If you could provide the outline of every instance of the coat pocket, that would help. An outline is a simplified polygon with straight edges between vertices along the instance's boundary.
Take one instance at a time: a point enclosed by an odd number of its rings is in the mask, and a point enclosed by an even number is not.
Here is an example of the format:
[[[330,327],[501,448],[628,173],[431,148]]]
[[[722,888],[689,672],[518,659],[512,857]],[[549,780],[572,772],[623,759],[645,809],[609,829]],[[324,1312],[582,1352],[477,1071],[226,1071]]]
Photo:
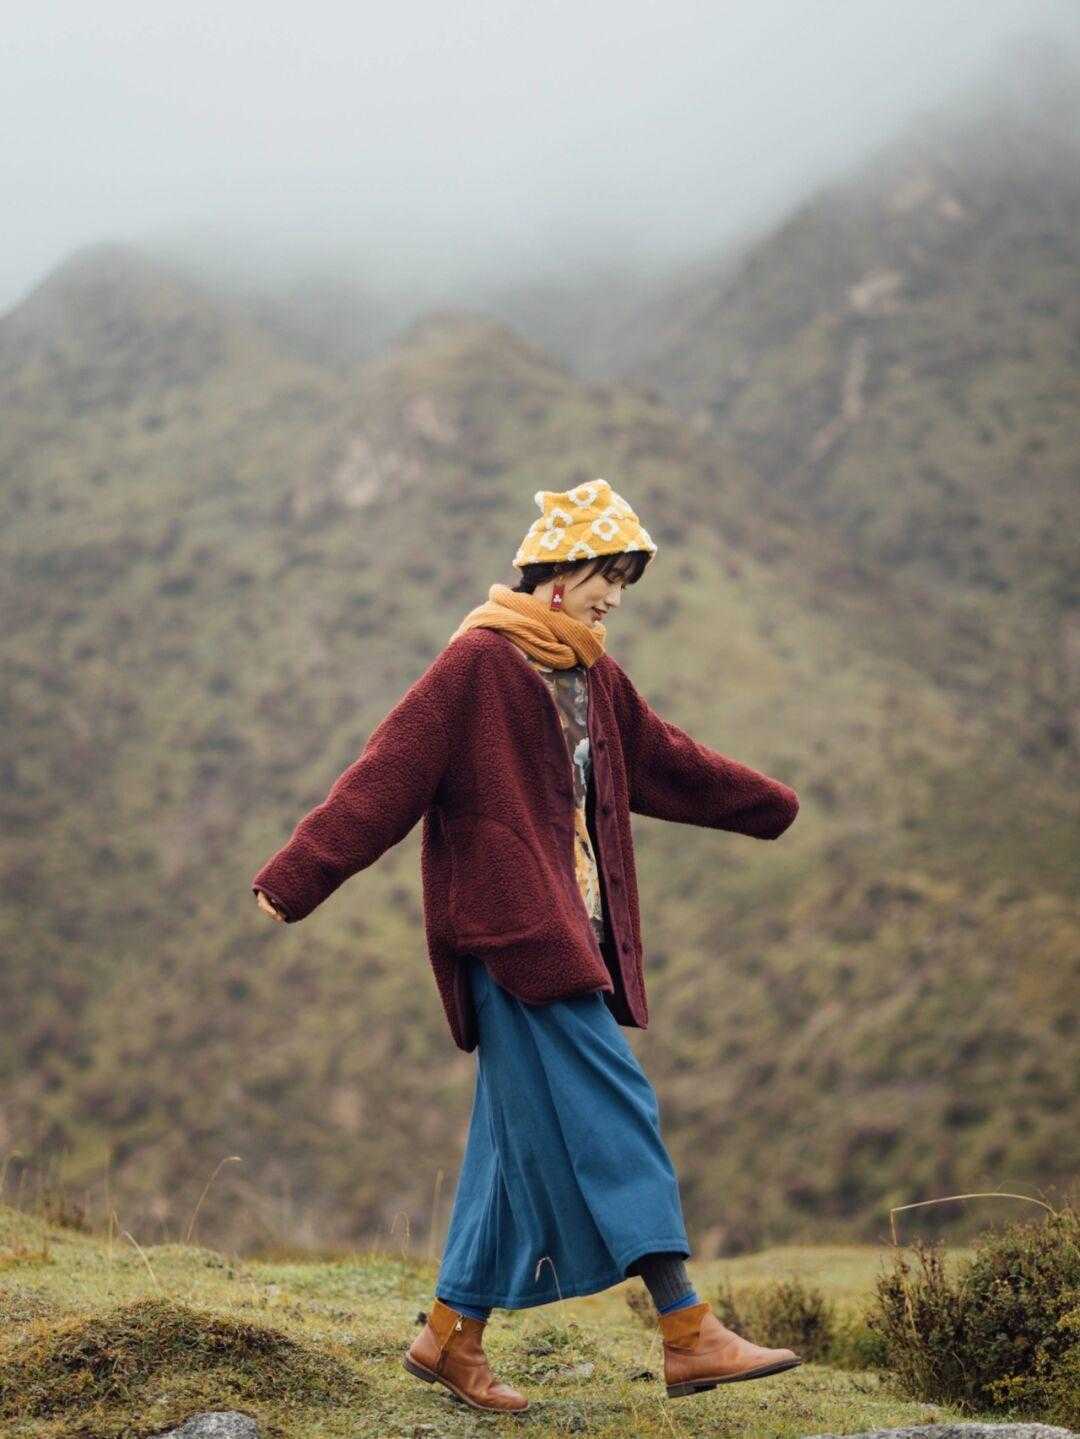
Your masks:
[[[450,919],[460,948],[490,949],[521,938],[543,926],[550,912],[552,879],[540,856],[508,825],[486,816],[469,814],[449,820],[451,875],[449,902]]]

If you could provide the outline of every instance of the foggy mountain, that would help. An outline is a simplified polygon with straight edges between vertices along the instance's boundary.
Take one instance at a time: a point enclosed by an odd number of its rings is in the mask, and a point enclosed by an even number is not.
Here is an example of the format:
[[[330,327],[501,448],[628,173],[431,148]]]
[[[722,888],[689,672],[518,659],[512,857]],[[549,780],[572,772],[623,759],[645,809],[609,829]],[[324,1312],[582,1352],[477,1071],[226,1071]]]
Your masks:
[[[1080,633],[1068,544],[1076,529],[1077,191],[1067,149],[1032,148],[1022,121],[983,142],[962,126],[926,150],[905,139],[858,177],[808,199],[771,231],[642,294],[598,284],[594,314],[612,311],[610,332],[553,315],[563,350],[482,305],[434,307],[394,327],[377,297],[360,308],[352,340],[340,306],[289,324],[287,312],[125,245],[76,252],[0,320],[0,600],[5,611],[0,862],[6,895],[0,979],[0,1143],[59,1157],[73,1188],[98,1186],[105,1167],[124,1222],[173,1233],[221,1156],[239,1153],[200,1219],[208,1242],[379,1240],[401,1209],[439,1234],[433,1182],[458,1162],[474,1061],[452,1048],[427,968],[419,906],[418,829],[299,926],[281,930],[256,912],[248,882],[495,579],[513,580],[510,556],[534,512],[532,493],[602,474],[632,500],[661,548],[610,630],[610,648],[657,710],[708,744],[795,785],[803,810],[781,845],[635,818],[652,1027],[627,1033],[654,1078],[701,1256],[795,1235],[878,1238],[888,1205],[969,1188],[1045,1188],[1076,1173],[1076,786]],[[964,1232],[965,1217],[937,1208],[924,1224]]]
[[[1023,705],[1053,752],[1069,753],[1077,740],[1077,486],[1080,438],[1080,88],[1062,73],[1038,106],[983,91],[924,119],[845,180],[805,201],[770,237],[700,290],[693,312],[680,294],[645,311],[635,336],[625,327],[608,354],[607,372],[656,389],[699,425],[736,450],[771,488],[790,497],[807,529],[826,526],[875,573],[885,572],[950,618],[962,646],[926,651],[923,661],[943,684],[977,690],[988,712],[1006,695]],[[1010,711],[1002,742],[1016,742],[1017,714]]]

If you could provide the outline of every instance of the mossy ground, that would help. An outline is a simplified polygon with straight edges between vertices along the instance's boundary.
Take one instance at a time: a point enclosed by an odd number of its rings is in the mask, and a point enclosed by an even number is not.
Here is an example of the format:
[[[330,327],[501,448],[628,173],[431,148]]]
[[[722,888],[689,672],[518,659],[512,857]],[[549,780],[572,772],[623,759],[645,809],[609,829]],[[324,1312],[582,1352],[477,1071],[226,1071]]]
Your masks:
[[[371,1251],[326,1258],[237,1259],[194,1244],[136,1245],[132,1238],[92,1236],[7,1206],[0,1209],[0,1431],[11,1439],[126,1439],[159,1432],[204,1409],[235,1408],[253,1414],[266,1437],[343,1436],[354,1439],[466,1435],[519,1424],[538,1436],[577,1432],[601,1436],[759,1436],[772,1439],[976,1417],[895,1397],[884,1372],[807,1363],[793,1372],[669,1402],[664,1392],[659,1334],[637,1278],[597,1295],[524,1310],[493,1312],[485,1347],[496,1373],[526,1391],[532,1408],[522,1421],[488,1416],[461,1407],[444,1389],[419,1384],[399,1362],[431,1300],[436,1267],[429,1259]],[[724,1285],[743,1290],[793,1276],[820,1288],[856,1326],[887,1252],[875,1247],[791,1247],[689,1266],[700,1294],[715,1301]]]

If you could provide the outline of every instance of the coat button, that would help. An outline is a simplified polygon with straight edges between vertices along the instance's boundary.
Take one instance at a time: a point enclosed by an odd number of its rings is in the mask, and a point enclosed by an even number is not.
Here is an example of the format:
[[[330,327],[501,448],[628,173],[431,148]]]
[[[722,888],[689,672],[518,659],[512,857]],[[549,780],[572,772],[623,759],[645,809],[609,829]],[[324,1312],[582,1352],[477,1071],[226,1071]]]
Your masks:
[[[612,804],[605,802],[602,806],[602,813],[606,816],[611,814],[612,810]]]
[[[601,736],[596,739],[597,748],[603,750],[606,746],[606,742],[605,737]]]
[[[611,882],[612,888],[619,888],[620,884],[620,879],[617,875],[612,877]]]
[[[621,946],[623,951],[629,953],[631,949],[631,945],[629,939],[623,939]]]

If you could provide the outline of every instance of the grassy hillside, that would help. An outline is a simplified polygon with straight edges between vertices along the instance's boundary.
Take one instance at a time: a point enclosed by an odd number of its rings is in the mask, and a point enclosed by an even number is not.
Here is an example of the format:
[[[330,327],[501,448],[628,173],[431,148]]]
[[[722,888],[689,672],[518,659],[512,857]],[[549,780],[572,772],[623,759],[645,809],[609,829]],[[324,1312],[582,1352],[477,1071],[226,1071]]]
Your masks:
[[[0,1206],[0,1416],[11,1439],[55,1439],[75,1433],[94,1439],[168,1428],[199,1411],[236,1408],[255,1416],[262,1434],[382,1439],[420,1433],[467,1434],[492,1421],[460,1405],[441,1387],[421,1384],[405,1372],[400,1359],[430,1308],[436,1264],[407,1245],[306,1258],[244,1259],[192,1243],[135,1244],[127,1235],[94,1236]],[[880,1369],[810,1361],[789,1373],[670,1402],[664,1393],[661,1333],[640,1278],[596,1295],[518,1311],[493,1311],[484,1347],[496,1375],[520,1387],[530,1401],[529,1431],[543,1436],[585,1431],[598,1436],[652,1435],[736,1433],[779,1439],[829,1431],[843,1433],[961,1417],[949,1408],[899,1398]],[[717,1306],[727,1291],[750,1297],[781,1280],[801,1280],[836,1306],[838,1332],[858,1336],[883,1253],[871,1247],[788,1248],[690,1266],[698,1292]]]
[[[643,308],[637,328],[626,318],[606,371],[652,386],[739,452],[774,490],[792,498],[804,526],[837,537],[875,583],[884,574],[923,608],[947,612],[955,643],[926,649],[923,661],[942,685],[962,691],[1004,721],[1001,735],[1075,780],[1080,706],[1080,659],[1076,551],[1080,397],[1080,109],[1073,82],[1020,103],[996,92],[960,100],[924,118],[843,180],[809,197],[771,234],[699,281],[697,311],[688,314],[683,286]]]
[[[655,1082],[699,1257],[795,1238],[877,1239],[892,1204],[970,1189],[1052,1186],[1078,1171],[1074,1000],[1080,964],[1071,894],[1076,848],[1063,758],[1053,759],[1020,690],[988,694],[984,652],[939,608],[828,526],[808,529],[799,507],[702,426],[636,388],[585,382],[506,326],[471,312],[430,313],[376,357],[344,372],[286,356],[259,325],[126,250],[81,253],[0,323],[0,597],[5,611],[0,864],[9,901],[0,924],[0,1150],[19,1149],[11,1177],[52,1162],[78,1203],[109,1206],[140,1240],[174,1234],[218,1162],[230,1155],[200,1221],[213,1243],[379,1243],[404,1216],[434,1253],[441,1242],[471,1099],[474,1058],[453,1049],[428,971],[419,909],[418,830],[301,924],[284,931],[256,911],[248,882],[495,579],[514,581],[509,559],[535,512],[531,494],[602,474],[633,500],[661,550],[609,629],[612,651],[658,710],[713,746],[795,785],[804,806],[780,844],[635,820],[652,1028],[627,1033]],[[967,1223],[961,1210],[924,1210],[923,1228]],[[1020,644],[1004,611],[999,639],[1009,656]]]

